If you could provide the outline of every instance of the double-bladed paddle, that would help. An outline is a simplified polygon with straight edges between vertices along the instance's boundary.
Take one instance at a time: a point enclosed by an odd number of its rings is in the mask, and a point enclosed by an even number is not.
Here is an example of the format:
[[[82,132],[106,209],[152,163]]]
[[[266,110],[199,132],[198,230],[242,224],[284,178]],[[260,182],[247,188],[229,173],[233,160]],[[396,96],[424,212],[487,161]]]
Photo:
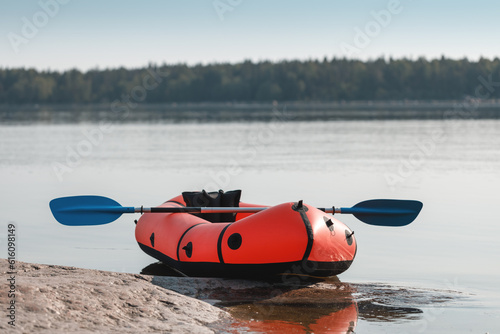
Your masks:
[[[269,207],[153,207],[149,208],[139,207],[124,207],[112,199],[101,196],[72,196],[53,199],[50,203],[50,208],[55,218],[59,223],[71,226],[100,225],[112,222],[125,213],[248,213],[253,213],[265,210]],[[421,202],[413,200],[376,199],[361,202],[350,208],[318,208],[327,213],[353,214],[358,219],[370,225],[385,226],[404,226],[410,224],[418,215],[423,205]]]

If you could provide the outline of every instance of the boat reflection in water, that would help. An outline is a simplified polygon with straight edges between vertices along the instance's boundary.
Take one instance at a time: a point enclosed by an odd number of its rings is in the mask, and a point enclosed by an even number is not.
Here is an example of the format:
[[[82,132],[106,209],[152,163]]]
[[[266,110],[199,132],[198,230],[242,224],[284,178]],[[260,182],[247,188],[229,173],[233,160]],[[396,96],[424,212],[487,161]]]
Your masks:
[[[352,284],[340,282],[335,276],[322,281],[289,289],[281,287],[273,291],[275,296],[231,306],[226,306],[226,310],[230,312],[240,322],[232,325],[237,332],[266,333],[354,333],[359,319],[367,321],[388,322],[407,320],[419,320],[423,312],[419,308],[394,306],[386,305],[392,299],[395,303],[400,299],[401,289],[388,286],[373,284]],[[259,294],[252,296],[259,299]]]
[[[233,324],[233,328],[238,329],[238,332],[267,333],[354,333],[357,322],[358,314],[358,310],[355,301],[326,306],[322,305],[312,306],[296,306],[281,305],[265,306],[253,304],[241,305],[229,308],[228,311],[241,322]]]
[[[164,266],[152,265],[144,269],[142,273],[155,275],[153,283],[175,291],[213,303],[229,312],[235,320],[228,332],[244,333],[354,333],[358,320],[382,322],[388,322],[420,319],[422,313],[421,309],[410,307],[390,306],[391,303],[404,305],[400,302],[416,293],[409,290],[381,284],[355,284],[342,282],[336,277],[311,280],[298,279],[294,280],[283,277],[270,281],[236,280],[213,278],[175,277],[177,273],[167,270]]]

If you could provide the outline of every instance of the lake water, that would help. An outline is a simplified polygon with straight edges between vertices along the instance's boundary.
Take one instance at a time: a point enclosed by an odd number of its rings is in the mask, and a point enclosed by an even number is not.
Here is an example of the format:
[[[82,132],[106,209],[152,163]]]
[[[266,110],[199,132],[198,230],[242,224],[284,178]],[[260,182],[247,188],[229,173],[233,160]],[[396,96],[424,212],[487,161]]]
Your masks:
[[[111,197],[124,206],[154,206],[187,190],[243,189],[242,201],[272,205],[301,199],[314,206],[351,206],[366,199],[383,198],[416,199],[425,203],[421,214],[410,226],[398,228],[368,226],[347,215],[337,217],[356,232],[358,251],[353,266],[338,279],[358,287],[358,306],[376,290],[387,285],[396,290],[413,289],[425,292],[424,302],[395,293],[393,299],[385,302],[397,307],[417,307],[422,313],[409,317],[367,317],[360,307],[355,329],[356,333],[487,333],[500,332],[500,227],[497,210],[500,197],[500,119],[395,119],[356,120],[338,119],[306,121],[279,107],[264,120],[218,122],[199,119],[180,122],[153,119],[148,122],[113,122],[103,116],[80,122],[4,122],[0,127],[0,200],[2,211],[0,238],[0,257],[7,257],[7,224],[15,224],[18,243],[17,260],[135,273],[155,261],[140,250],[134,238],[134,215],[125,215],[109,225],[86,227],[69,227],[58,224],[49,212],[48,203],[53,198],[74,195],[93,194]],[[433,295],[446,295],[445,301],[434,302]]]

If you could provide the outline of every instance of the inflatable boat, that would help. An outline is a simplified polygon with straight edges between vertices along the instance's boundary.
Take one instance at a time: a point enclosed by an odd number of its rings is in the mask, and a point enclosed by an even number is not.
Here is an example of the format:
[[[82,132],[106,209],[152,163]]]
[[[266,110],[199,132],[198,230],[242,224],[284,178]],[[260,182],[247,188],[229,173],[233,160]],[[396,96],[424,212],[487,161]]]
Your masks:
[[[261,277],[282,274],[317,276],[323,277],[337,275],[348,269],[356,254],[357,246],[353,231],[329,214],[299,201],[280,204],[255,213],[189,213],[185,212],[169,213],[144,213],[136,223],[135,237],[140,247],[144,252],[188,276],[213,277]],[[226,207],[253,208],[259,205],[240,202],[241,190],[224,192],[186,192],[162,204],[158,208],[211,207]]]
[[[70,226],[101,225],[115,221],[125,213],[142,213],[136,224],[135,237],[143,251],[186,276],[227,277],[262,277],[280,274],[322,277],[340,274],[349,268],[356,254],[357,246],[353,231],[331,215],[336,214],[352,214],[359,220],[369,225],[398,227],[410,224],[418,215],[423,205],[420,201],[410,200],[382,199],[367,200],[350,207],[316,208],[302,203],[302,201],[285,203],[271,207],[259,206],[241,202],[241,190],[225,192],[185,192],[157,207],[123,207],[115,200],[102,196],[88,195],[54,198],[49,205],[56,220],[62,224]]]

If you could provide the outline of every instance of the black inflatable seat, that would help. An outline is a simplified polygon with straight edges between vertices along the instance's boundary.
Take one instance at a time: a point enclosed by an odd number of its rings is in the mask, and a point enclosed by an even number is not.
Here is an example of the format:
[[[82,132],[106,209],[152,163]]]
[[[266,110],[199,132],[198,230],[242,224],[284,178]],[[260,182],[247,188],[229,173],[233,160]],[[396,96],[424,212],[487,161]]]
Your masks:
[[[204,189],[200,192],[183,192],[182,195],[187,207],[239,207],[239,205],[241,194],[241,190],[235,190],[224,192],[222,189],[217,192],[207,192]],[[236,218],[236,213],[193,213],[193,215],[200,217],[211,222],[234,222]]]

